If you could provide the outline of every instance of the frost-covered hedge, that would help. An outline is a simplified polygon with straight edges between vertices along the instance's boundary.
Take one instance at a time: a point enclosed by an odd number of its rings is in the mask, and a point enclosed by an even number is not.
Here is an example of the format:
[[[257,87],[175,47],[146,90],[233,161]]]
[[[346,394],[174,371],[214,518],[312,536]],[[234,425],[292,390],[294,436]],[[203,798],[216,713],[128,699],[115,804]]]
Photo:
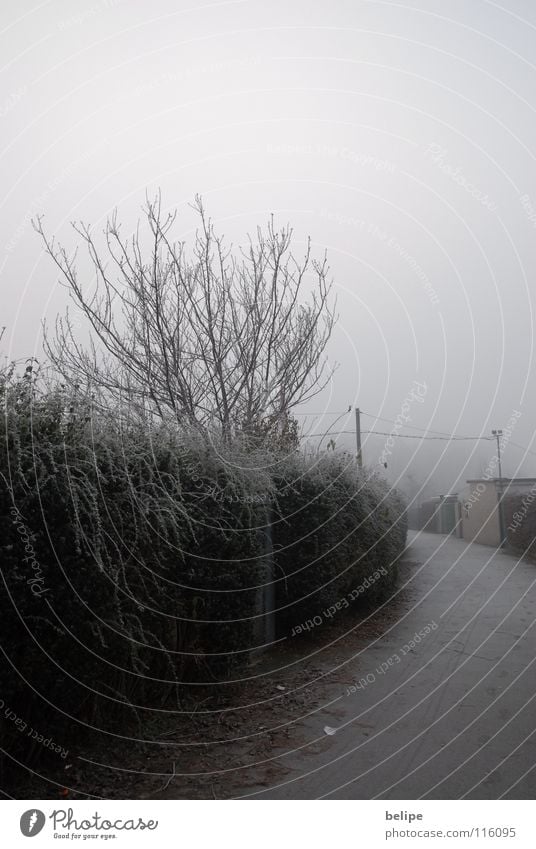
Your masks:
[[[279,633],[292,633],[305,622],[319,616],[325,622],[325,611],[332,607],[342,611],[357,599],[371,601],[385,595],[392,587],[396,576],[396,563],[405,546],[407,527],[404,503],[396,492],[392,491],[384,481],[366,471],[357,472],[353,457],[326,454],[323,458],[308,461],[297,456],[277,478],[277,510],[273,524],[274,558],[278,578],[276,593]]]
[[[508,545],[516,552],[536,560],[536,487],[533,487],[526,492],[521,494],[506,496],[503,501],[503,508],[505,529]]]
[[[109,730],[135,718],[141,719],[174,695],[178,704],[182,681],[217,681],[234,674],[255,644],[257,620],[250,615],[258,601],[255,579],[266,546],[261,524],[271,485],[269,475],[258,470],[257,458],[224,457],[217,445],[166,427],[125,423],[120,416],[96,415],[85,401],[58,391],[40,395],[30,374],[21,380],[4,378],[0,388],[4,416],[0,439],[0,554],[3,576],[0,627],[2,698],[6,708],[30,725],[48,732],[59,726],[61,741],[74,729],[68,717]],[[0,723],[22,740],[13,722],[0,711]]]
[[[391,586],[406,536],[401,502],[378,480],[356,475],[353,465],[332,456],[309,462],[297,451],[285,459],[181,431],[169,425],[127,420],[120,412],[95,411],[90,400],[57,389],[40,393],[30,367],[23,378],[0,374],[0,401],[4,418],[0,436],[0,555],[2,570],[0,634],[2,683],[0,729],[10,740],[10,752],[32,745],[42,754],[43,746],[21,733],[23,725],[50,739],[66,749],[82,727],[85,733],[124,730],[133,720],[141,722],[165,705],[180,705],[184,688],[191,682],[190,694],[200,682],[216,683],[236,677],[266,636],[263,604],[275,609],[275,626],[280,634],[369,581],[360,597],[373,598]],[[381,566],[380,578],[369,580]],[[273,565],[268,557],[271,536]]]

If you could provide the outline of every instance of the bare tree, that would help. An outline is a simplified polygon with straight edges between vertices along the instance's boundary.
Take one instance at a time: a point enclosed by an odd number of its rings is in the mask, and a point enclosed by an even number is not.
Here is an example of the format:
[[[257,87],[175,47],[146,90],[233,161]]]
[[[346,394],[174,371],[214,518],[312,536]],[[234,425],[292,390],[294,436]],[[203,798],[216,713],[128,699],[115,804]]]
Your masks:
[[[44,233],[40,217],[34,224],[48,252],[60,270],[75,303],[89,321],[91,336],[88,346],[81,345],[69,314],[57,319],[55,335],[45,332],[47,355],[67,383],[87,387],[114,398],[128,398],[130,403],[162,418],[173,417],[179,422],[205,430],[215,426],[226,436],[239,432],[288,431],[288,416],[293,407],[310,399],[324,387],[332,373],[326,370],[325,349],[334,324],[326,257],[321,261],[312,260],[309,241],[301,263],[290,252],[292,229],[275,230],[272,217],[265,234],[259,227],[256,238],[237,254],[217,235],[198,196],[194,208],[200,221],[190,256],[184,243],[171,240],[177,213],[163,214],[159,195],[143,207],[150,240],[146,251],[140,225],[130,239],[123,236],[115,214],[106,222],[103,257],[88,226],[72,223],[85,245],[96,275],[96,285],[90,289],[78,279],[76,260]]]

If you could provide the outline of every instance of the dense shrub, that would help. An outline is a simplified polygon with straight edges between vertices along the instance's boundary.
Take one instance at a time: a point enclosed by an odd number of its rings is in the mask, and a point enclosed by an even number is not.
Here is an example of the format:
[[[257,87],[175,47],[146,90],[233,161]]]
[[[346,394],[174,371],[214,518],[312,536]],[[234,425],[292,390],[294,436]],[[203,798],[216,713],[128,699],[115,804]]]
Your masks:
[[[255,648],[267,641],[265,609],[273,609],[279,634],[333,603],[368,580],[366,597],[372,599],[391,586],[406,537],[402,503],[378,479],[356,474],[353,464],[332,456],[309,462],[295,450],[284,461],[250,446],[245,450],[165,425],[130,420],[119,412],[94,411],[91,400],[59,389],[40,392],[30,366],[24,377],[0,376],[3,425],[0,435],[0,555],[3,574],[0,629],[2,687],[0,723],[14,753],[30,744],[13,717],[67,746],[82,726],[120,733],[172,700],[178,705],[186,683],[220,682],[237,676]]]
[[[527,555],[533,559],[536,558],[536,493],[532,489],[523,494],[506,496],[503,501],[503,511],[505,528],[508,545],[518,553]]]
[[[257,591],[250,575],[262,564],[264,505],[270,489],[270,479],[236,457],[232,463],[213,444],[162,425],[151,427],[91,412],[91,404],[56,391],[40,396],[30,372],[22,380],[5,379],[1,388],[5,424],[0,435],[0,552],[3,578],[0,641],[2,648],[2,702],[28,724],[53,734],[59,725],[63,742],[70,735],[68,717],[111,730],[162,705],[171,694],[181,695],[177,684],[190,679],[214,681],[234,673],[255,641]]]
[[[322,613],[332,605],[345,604],[342,600],[352,594],[354,599],[361,595],[369,600],[379,597],[392,587],[396,574],[396,561],[404,549],[407,529],[404,506],[398,494],[390,490],[386,483],[366,472],[357,473],[354,460],[346,456],[327,455],[307,463],[298,456],[277,477],[277,507],[274,511],[273,532],[278,629],[281,634],[290,631],[297,625]]]

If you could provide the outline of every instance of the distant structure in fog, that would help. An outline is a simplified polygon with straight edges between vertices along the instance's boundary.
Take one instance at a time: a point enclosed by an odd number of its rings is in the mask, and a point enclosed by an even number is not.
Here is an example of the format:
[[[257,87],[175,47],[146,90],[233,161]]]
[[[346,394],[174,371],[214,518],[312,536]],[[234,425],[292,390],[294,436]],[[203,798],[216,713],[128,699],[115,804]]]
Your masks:
[[[444,496],[443,495],[430,498],[421,503],[419,510],[419,523],[420,529],[429,532],[443,534],[453,534],[457,536],[461,536],[461,507],[457,493]]]
[[[536,478],[483,478],[468,480],[465,488],[459,493],[428,498],[417,507],[413,507],[408,510],[408,524],[411,529],[440,534],[451,534],[471,542],[496,547],[506,544],[508,540],[505,515],[509,496],[524,496],[527,503],[536,500]]]
[[[501,498],[514,495],[523,495],[535,489],[536,485],[536,478],[495,478],[467,480],[467,486],[460,495],[462,511],[462,534],[464,539],[489,546],[500,546],[506,537],[506,531],[504,525],[504,518],[501,514],[500,504]]]

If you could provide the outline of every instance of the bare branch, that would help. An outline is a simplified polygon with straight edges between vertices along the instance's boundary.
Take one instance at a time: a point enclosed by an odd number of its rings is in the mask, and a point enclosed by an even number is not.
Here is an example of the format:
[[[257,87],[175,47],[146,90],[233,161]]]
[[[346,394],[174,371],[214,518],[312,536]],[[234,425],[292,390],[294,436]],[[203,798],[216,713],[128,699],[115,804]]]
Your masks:
[[[77,339],[69,313],[56,322],[54,337],[46,335],[47,352],[64,381],[93,387],[104,398],[129,398],[146,416],[148,405],[151,414],[207,430],[217,427],[224,436],[286,430],[292,408],[317,394],[330,378],[324,355],[335,322],[326,258],[313,260],[309,240],[301,263],[291,252],[292,231],[288,226],[277,231],[271,218],[265,234],[260,228],[245,248],[236,254],[215,231],[198,195],[193,206],[200,222],[189,257],[184,244],[174,242],[171,235],[177,212],[163,213],[160,193],[151,201],[148,197],[144,208],[146,231],[138,226],[129,240],[121,235],[116,213],[106,222],[104,251],[99,250],[88,225],[73,224],[95,270],[96,282],[93,292],[78,282],[75,254],[72,258],[45,233],[39,217],[33,224],[59,270],[75,304],[88,321],[91,336],[87,347]]]

